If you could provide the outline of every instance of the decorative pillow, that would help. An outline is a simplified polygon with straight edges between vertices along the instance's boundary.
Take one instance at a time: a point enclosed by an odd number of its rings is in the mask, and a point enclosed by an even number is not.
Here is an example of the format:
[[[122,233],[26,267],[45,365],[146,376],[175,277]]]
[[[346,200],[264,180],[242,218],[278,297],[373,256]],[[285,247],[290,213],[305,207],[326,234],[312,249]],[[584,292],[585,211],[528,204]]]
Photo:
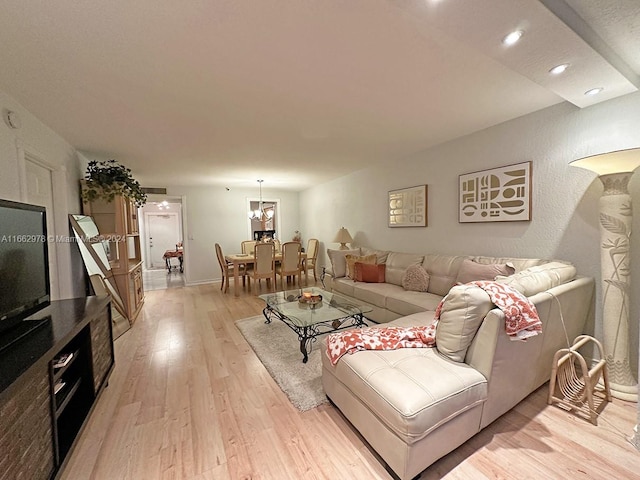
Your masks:
[[[515,273],[515,268],[508,264],[480,264],[468,259],[465,259],[460,267],[456,280],[456,283],[463,284],[473,281],[488,280],[493,281],[498,276],[509,276]]]
[[[370,264],[359,262],[354,263],[355,276],[355,280],[359,282],[374,283],[385,283],[385,264]]]
[[[346,250],[337,250],[327,249],[327,254],[331,263],[333,277],[336,278],[345,277],[346,273],[346,263],[345,256],[349,254],[353,254],[360,255],[360,249]]]
[[[358,262],[368,264],[376,264],[377,260],[376,254],[373,254],[365,256],[360,256],[352,254],[345,255],[346,265],[346,275],[348,278],[355,279],[355,263]]]
[[[421,292],[427,292],[429,284],[429,275],[420,263],[408,266],[402,277],[402,287],[406,290]]]

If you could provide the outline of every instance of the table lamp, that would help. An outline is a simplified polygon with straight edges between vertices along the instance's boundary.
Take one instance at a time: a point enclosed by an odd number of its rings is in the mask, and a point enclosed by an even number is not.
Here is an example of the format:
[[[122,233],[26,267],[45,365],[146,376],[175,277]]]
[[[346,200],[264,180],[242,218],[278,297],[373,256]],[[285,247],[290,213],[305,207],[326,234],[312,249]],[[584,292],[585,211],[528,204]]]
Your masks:
[[[347,250],[346,242],[347,243],[353,242],[353,240],[347,229],[345,227],[341,227],[337,233],[334,239],[334,243],[340,243],[339,250]]]

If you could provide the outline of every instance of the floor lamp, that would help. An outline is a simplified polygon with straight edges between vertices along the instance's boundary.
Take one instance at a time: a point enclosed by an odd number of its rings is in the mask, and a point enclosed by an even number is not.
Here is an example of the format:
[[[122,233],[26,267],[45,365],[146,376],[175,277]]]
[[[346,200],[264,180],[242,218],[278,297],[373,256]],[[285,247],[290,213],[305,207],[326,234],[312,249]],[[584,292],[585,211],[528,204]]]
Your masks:
[[[640,164],[640,147],[597,155],[573,161],[571,165],[587,169],[597,173],[604,186],[604,191],[599,201],[599,219],[601,240],[600,244],[604,350],[608,368],[612,395],[623,400],[638,401],[638,383],[631,371],[629,345],[630,269],[630,242],[632,218],[632,201],[627,186],[633,172]],[[640,406],[638,423],[640,423]]]

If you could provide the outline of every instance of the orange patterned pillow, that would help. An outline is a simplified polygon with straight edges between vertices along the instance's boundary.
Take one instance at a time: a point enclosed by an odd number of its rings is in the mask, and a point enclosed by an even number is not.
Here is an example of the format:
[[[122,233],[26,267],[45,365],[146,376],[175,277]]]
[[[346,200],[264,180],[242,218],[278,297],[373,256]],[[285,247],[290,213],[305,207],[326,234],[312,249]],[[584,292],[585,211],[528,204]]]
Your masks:
[[[356,262],[354,265],[355,275],[354,281],[370,283],[385,283],[385,264],[368,264],[360,262]]]
[[[359,262],[367,264],[377,264],[377,255],[375,254],[364,256],[359,256],[350,254],[345,256],[346,264],[346,275],[348,278],[355,279],[355,269],[354,267],[356,262]]]

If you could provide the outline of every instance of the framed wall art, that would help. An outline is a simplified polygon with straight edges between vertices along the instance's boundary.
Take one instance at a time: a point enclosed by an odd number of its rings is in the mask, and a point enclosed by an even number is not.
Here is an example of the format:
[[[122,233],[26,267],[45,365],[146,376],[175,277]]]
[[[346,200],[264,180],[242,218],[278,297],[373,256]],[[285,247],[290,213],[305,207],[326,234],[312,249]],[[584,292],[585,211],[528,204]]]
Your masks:
[[[427,184],[413,187],[388,191],[388,212],[389,210],[388,223],[389,227],[427,227]]]
[[[484,222],[531,221],[531,196],[532,166],[531,161],[467,174],[459,175],[459,223]]]

